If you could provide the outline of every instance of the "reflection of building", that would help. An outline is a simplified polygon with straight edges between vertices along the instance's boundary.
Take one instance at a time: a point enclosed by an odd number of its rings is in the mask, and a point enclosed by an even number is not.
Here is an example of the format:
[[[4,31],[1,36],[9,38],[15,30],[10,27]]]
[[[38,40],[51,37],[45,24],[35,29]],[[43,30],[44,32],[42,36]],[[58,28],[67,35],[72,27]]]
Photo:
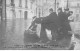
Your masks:
[[[63,9],[67,7],[71,8],[69,9],[73,11],[74,11],[75,14],[78,13],[80,12],[80,4],[80,0],[6,0],[6,9],[7,13],[6,11],[7,15],[7,17],[8,19],[12,18],[10,19],[15,18],[23,18],[27,19],[27,17],[30,18],[33,16],[42,17],[43,16],[47,16],[49,13],[48,9],[49,10],[51,8],[53,8],[55,12],[55,7],[56,5],[56,10],[57,12],[57,8],[62,7]],[[55,4],[55,2],[56,2],[56,3]],[[79,12],[78,12],[78,11],[79,11]]]
[[[26,13],[26,14],[24,13],[30,11],[29,10],[28,6],[26,5],[30,3],[28,1],[30,0],[6,0],[6,7],[7,19],[11,19],[20,18],[25,18],[25,16],[29,15]]]
[[[2,16],[2,0],[0,0],[0,19]]]
[[[6,4],[6,0],[0,0],[0,18],[1,20],[6,19],[6,6],[5,8]]]

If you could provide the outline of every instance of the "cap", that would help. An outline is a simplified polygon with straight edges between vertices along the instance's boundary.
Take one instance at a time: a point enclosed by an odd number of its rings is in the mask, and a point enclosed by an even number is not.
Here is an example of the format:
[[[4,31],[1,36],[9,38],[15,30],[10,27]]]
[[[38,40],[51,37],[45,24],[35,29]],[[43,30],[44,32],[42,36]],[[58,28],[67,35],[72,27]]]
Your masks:
[[[62,10],[62,8],[58,8],[58,10]]]
[[[51,8],[48,10],[53,11],[53,9]]]
[[[63,10],[68,11],[69,11],[69,8],[67,8]]]

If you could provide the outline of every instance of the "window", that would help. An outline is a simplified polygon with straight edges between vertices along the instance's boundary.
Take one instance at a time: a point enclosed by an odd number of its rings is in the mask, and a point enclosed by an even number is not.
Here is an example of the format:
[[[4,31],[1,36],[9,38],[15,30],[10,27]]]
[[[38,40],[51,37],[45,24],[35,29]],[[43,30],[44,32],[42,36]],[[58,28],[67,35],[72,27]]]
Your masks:
[[[25,0],[25,8],[27,8],[27,0]]]
[[[80,5],[78,2],[77,4],[78,8]]]
[[[19,0],[19,7],[22,7],[22,0]]]
[[[2,6],[2,0],[0,0],[0,6]]]
[[[14,6],[14,0],[11,0],[11,6]]]

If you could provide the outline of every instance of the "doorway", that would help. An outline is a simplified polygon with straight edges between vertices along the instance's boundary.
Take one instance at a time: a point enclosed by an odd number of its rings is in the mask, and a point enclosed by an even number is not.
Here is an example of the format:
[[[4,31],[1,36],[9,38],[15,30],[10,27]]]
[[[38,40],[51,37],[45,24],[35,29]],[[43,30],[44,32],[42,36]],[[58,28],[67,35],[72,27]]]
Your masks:
[[[27,20],[27,18],[28,12],[26,10],[24,13],[24,19]]]

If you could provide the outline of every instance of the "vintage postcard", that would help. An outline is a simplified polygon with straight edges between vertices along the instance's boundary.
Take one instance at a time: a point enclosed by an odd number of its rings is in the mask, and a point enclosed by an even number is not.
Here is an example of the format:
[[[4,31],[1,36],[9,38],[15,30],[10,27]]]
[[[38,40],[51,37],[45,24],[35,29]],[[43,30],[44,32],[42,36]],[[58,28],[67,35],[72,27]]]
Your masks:
[[[80,50],[80,0],[0,0],[0,50]]]

